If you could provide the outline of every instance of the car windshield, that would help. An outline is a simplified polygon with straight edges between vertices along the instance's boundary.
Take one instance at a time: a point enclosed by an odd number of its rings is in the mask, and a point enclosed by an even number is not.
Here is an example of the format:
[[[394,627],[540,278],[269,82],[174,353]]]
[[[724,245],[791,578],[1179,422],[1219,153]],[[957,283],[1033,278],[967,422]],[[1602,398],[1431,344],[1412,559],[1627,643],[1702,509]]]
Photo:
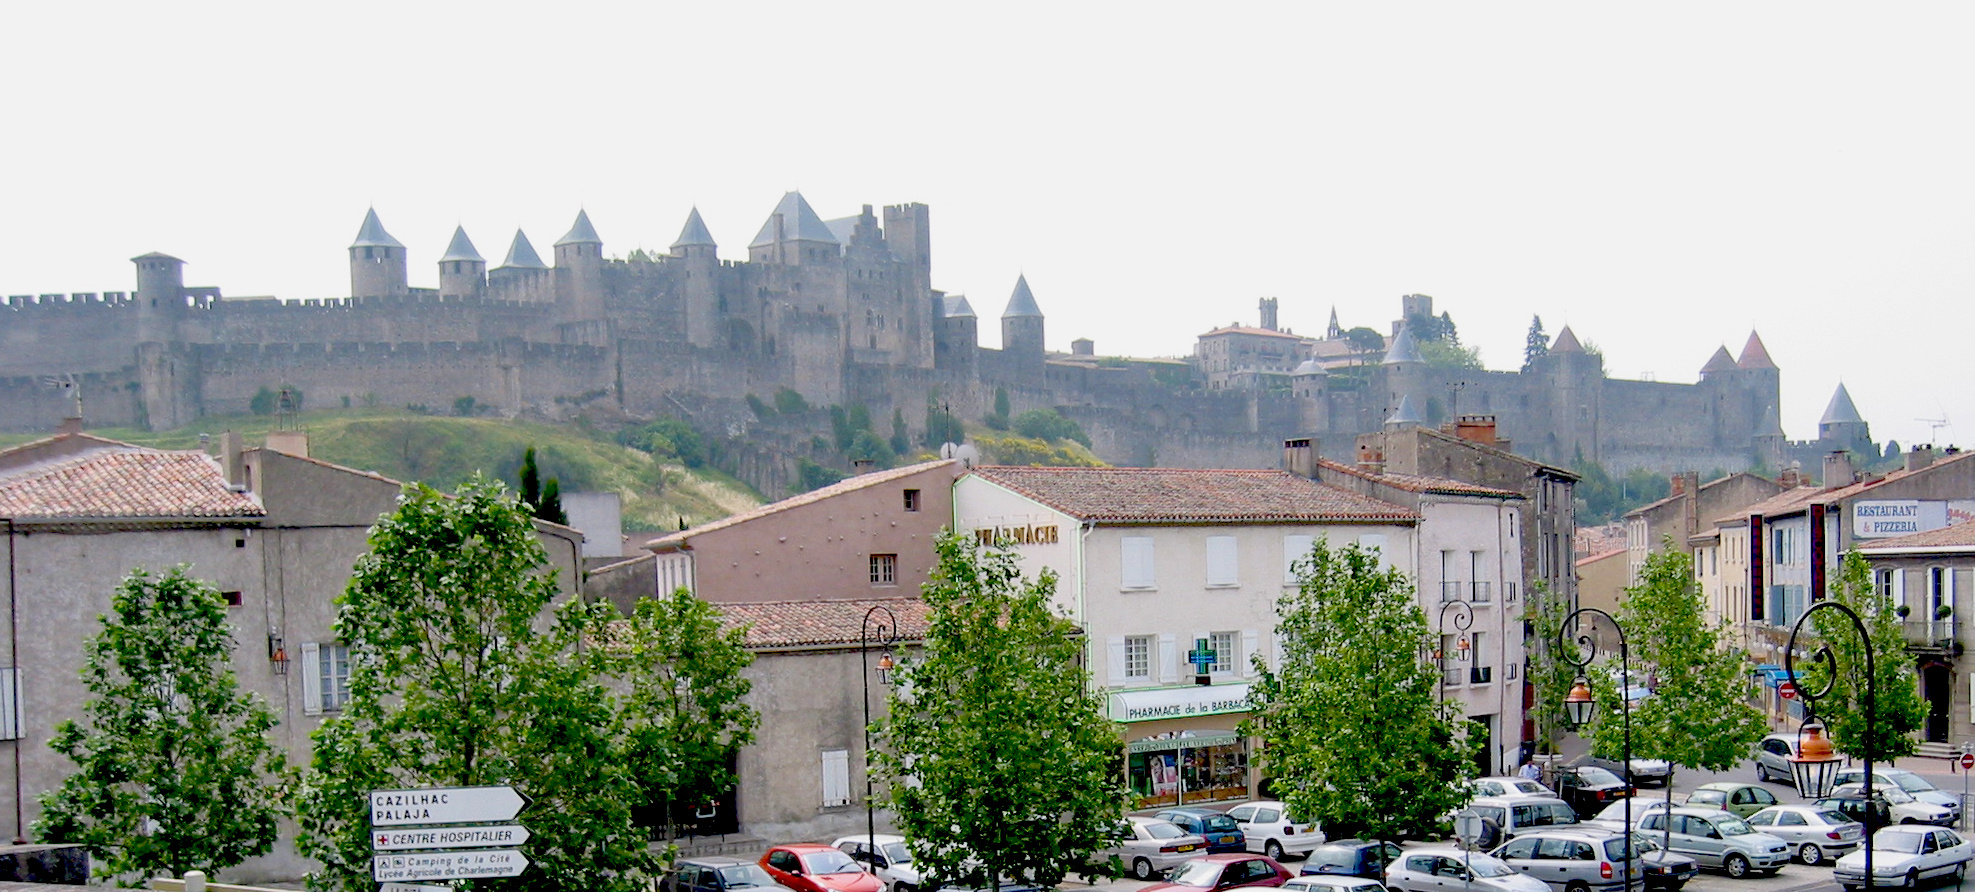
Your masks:
[[[1900,789],[1909,793],[1914,793],[1930,791],[1935,789],[1934,785],[1917,775],[1907,774],[1892,775],[1890,778]]]
[[[1714,825],[1724,837],[1730,837],[1744,835],[1755,832],[1747,823],[1738,818],[1724,817],[1713,820]]]
[[[1231,818],[1225,815],[1208,815],[1201,818],[1200,822],[1203,830],[1212,831],[1233,831],[1238,829],[1237,823]]]
[[[1545,795],[1551,792],[1537,782],[1529,780],[1518,780],[1513,782],[1513,785],[1518,792],[1539,795]]]
[[[1925,832],[1904,831],[1889,827],[1873,835],[1871,846],[1874,850],[1901,853],[1916,854],[1920,852],[1921,845],[1926,836]]]
[[[719,875],[727,887],[760,886],[764,887],[776,885],[774,881],[759,865],[749,863],[725,866],[718,869]]]
[[[1814,813],[1817,818],[1824,823],[1829,824],[1843,824],[1850,823],[1851,819],[1836,810],[1828,809],[1820,809]]]
[[[1624,840],[1615,838],[1605,841],[1605,857],[1609,860],[1624,860],[1628,857],[1624,850]]]
[[[1222,865],[1216,862],[1202,859],[1185,862],[1171,871],[1166,880],[1173,884],[1211,889],[1218,881]]]
[[[859,872],[863,869],[846,854],[838,850],[830,850],[810,853],[803,855],[802,860],[805,871],[811,874],[827,874]]]
[[[1635,833],[1632,837],[1635,849],[1643,856],[1660,850],[1658,843],[1650,836]]]
[[[912,858],[908,847],[901,843],[888,843],[881,846],[887,861],[894,865],[903,865],[912,863]]]
[[[1147,836],[1153,839],[1173,839],[1187,835],[1185,831],[1173,823],[1162,821],[1151,821],[1140,825]]]
[[[1618,785],[1622,783],[1616,775],[1605,769],[1593,766],[1586,766],[1578,769],[1579,778],[1587,785],[1596,786]]]
[[[1516,872],[1505,863],[1490,856],[1472,855],[1470,862],[1471,869],[1477,878],[1492,878],[1516,875]]]

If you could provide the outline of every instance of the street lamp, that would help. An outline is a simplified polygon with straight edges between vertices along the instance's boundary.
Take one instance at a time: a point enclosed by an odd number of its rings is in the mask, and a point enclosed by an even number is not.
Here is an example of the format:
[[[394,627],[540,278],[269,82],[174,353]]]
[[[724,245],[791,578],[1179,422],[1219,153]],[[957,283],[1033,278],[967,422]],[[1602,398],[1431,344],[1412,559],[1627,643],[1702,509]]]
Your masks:
[[[1582,727],[1590,723],[1596,712],[1596,705],[1587,676],[1590,665],[1599,655],[1598,637],[1595,633],[1594,619],[1601,617],[1616,633],[1620,658],[1621,689],[1619,693],[1622,721],[1622,757],[1627,794],[1624,798],[1624,817],[1627,860],[1623,867],[1623,892],[1631,892],[1633,868],[1639,859],[1633,836],[1631,741],[1629,682],[1629,653],[1623,628],[1613,616],[1597,608],[1582,607],[1566,616],[1559,630],[1560,654],[1580,671],[1565,699],[1566,715],[1573,726]]]
[[[1841,603],[1827,600],[1814,603],[1794,624],[1784,655],[1785,678],[1794,685],[1805,707],[1805,719],[1800,726],[1797,753],[1790,758],[1793,780],[1800,794],[1808,799],[1821,798],[1830,794],[1839,759],[1822,723],[1816,716],[1815,703],[1829,695],[1839,675],[1839,667],[1829,644],[1821,642],[1810,656],[1811,661],[1824,664],[1827,676],[1822,685],[1814,691],[1805,686],[1794,671],[1798,636],[1811,616],[1821,610],[1835,610],[1847,618],[1863,645],[1865,667],[1863,751],[1860,755],[1864,770],[1862,797],[1867,818],[1874,814],[1874,801],[1872,727],[1876,705],[1876,679],[1871,639],[1859,614]],[[1874,885],[1872,840],[1869,825],[1864,855],[1864,887],[1869,890]]]
[[[1469,660],[1471,645],[1466,632],[1472,626],[1474,618],[1472,609],[1466,601],[1458,598],[1444,602],[1439,614],[1438,622],[1442,636],[1446,634],[1449,612],[1453,613],[1453,625],[1458,635],[1452,654],[1459,663]],[[1442,676],[1439,688],[1441,699],[1444,703],[1448,683],[1445,661],[1448,655],[1443,648],[1436,648],[1435,654]]]
[[[875,858],[877,854],[875,842],[875,814],[874,810],[870,727],[871,727],[869,650],[875,641],[884,648],[878,662],[878,677],[881,685],[889,685],[896,664],[890,650],[899,637],[896,617],[889,608],[879,604],[869,608],[864,615],[861,628],[860,662],[863,685],[864,741],[866,791],[867,833],[867,856]]]

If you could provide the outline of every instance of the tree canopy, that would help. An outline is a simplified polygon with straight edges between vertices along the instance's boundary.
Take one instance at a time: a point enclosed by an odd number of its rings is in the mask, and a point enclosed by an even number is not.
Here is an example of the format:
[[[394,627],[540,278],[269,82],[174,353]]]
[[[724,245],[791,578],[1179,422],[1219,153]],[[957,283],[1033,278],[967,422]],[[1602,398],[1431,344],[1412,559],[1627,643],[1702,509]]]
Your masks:
[[[82,844],[91,851],[97,876],[137,878],[196,869],[211,873],[267,852],[275,839],[282,808],[283,758],[266,739],[276,716],[259,697],[241,690],[230,666],[235,643],[223,595],[180,565],[155,578],[141,569],[131,571],[112,597],[112,613],[99,617],[100,631],[85,643],[83,679],[90,696],[82,705],[82,718],[58,723],[49,747],[76,762],[78,770],[40,798],[43,812],[32,829],[38,840]]]
[[[1890,601],[1875,594],[1868,563],[1856,550],[1847,552],[1832,581],[1829,599],[1856,612],[1869,635],[1874,675],[1867,676],[1866,642],[1860,640],[1856,627],[1837,610],[1818,610],[1811,618],[1798,645],[1808,656],[1819,645],[1829,648],[1838,668],[1838,680],[1813,706],[1825,723],[1836,749],[1856,757],[1870,753],[1875,761],[1889,761],[1914,754],[1918,746],[1914,734],[1923,725],[1926,707],[1919,695],[1914,664],[1906,655],[1903,619]],[[1825,663],[1807,657],[1796,660],[1794,668],[1801,679],[1799,688],[1815,693],[1832,680]],[[1873,712],[1868,722],[1864,701],[1869,677],[1874,688]]]
[[[939,560],[923,590],[931,621],[921,655],[902,660],[889,701],[889,718],[874,724],[880,742],[875,761],[897,821],[932,889],[946,883],[997,890],[1006,876],[1052,890],[1122,832],[1126,791],[1114,766],[1120,744],[1081,663],[1083,643],[1072,622],[1053,611],[1056,576],[1047,570],[1035,579],[1024,578],[1013,554],[946,531],[937,541]]]

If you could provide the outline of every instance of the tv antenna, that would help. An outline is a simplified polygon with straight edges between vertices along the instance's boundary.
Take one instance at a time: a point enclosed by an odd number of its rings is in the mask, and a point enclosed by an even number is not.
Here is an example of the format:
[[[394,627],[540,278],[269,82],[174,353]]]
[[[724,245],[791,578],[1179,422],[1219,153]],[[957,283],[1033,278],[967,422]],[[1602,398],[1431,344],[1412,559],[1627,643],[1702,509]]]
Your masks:
[[[1936,443],[1940,442],[1939,433],[1942,428],[1951,428],[1952,424],[1944,411],[1940,418],[1916,418],[1915,420],[1930,425],[1930,440]]]
[[[79,383],[71,372],[58,375],[44,376],[41,381],[43,386],[54,389],[67,391],[67,395],[73,401],[73,409],[72,416],[78,418],[83,416],[82,393]]]

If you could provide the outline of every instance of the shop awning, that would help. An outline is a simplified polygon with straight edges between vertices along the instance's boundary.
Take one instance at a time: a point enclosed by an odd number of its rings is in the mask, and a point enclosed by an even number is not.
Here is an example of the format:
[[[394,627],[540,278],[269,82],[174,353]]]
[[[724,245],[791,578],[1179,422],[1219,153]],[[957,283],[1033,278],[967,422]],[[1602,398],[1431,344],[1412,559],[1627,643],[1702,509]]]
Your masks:
[[[1243,741],[1240,734],[1230,731],[1207,730],[1192,732],[1185,736],[1151,738],[1132,741],[1127,744],[1127,753],[1143,753],[1235,745]]]

